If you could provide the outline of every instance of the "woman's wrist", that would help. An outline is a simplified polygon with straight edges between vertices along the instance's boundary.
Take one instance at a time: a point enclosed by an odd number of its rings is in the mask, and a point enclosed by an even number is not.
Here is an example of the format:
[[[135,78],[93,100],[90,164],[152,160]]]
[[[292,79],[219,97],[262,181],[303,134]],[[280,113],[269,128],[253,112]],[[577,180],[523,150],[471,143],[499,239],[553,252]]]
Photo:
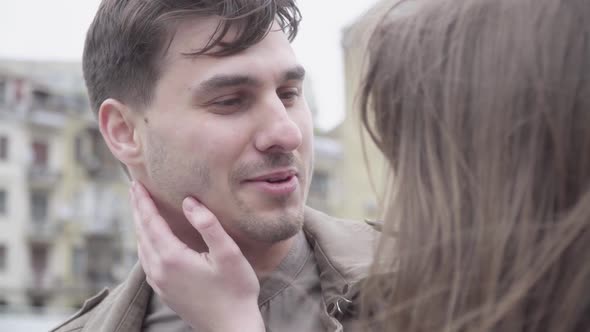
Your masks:
[[[238,305],[235,312],[231,313],[228,312],[228,316],[224,321],[217,324],[212,324],[216,327],[207,332],[264,332],[266,331],[263,319],[256,302],[255,306],[246,306],[252,309],[248,309]],[[191,324],[195,332],[203,332],[202,327]]]

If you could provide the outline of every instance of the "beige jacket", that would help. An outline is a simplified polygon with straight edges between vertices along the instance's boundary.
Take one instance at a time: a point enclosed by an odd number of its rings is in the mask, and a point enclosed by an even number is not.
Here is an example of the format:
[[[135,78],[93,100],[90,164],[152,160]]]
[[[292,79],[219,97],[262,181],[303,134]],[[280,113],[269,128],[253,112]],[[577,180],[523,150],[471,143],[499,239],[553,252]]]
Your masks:
[[[304,231],[314,252],[319,270],[323,303],[322,322],[328,332],[343,331],[354,322],[360,282],[366,277],[372,259],[378,233],[366,223],[337,219],[307,207],[305,214]],[[80,310],[64,323],[50,332],[88,332],[140,332],[152,292],[141,266],[137,264],[124,282],[112,291],[105,289],[85,302]]]

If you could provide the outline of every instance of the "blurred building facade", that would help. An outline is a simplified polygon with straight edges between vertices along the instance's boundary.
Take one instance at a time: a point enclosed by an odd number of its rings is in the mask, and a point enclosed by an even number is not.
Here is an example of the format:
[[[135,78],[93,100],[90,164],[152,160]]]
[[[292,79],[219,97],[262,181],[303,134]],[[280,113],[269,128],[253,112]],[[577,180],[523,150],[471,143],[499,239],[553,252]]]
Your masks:
[[[339,190],[341,181],[336,177],[337,173],[333,170],[341,165],[343,157],[343,148],[340,141],[326,134],[316,133],[314,141],[314,167],[312,181],[310,185],[307,201],[308,205],[318,210],[332,215],[338,210],[340,202]]]
[[[88,295],[107,285],[111,285],[121,279],[135,260],[135,245],[127,201],[127,182],[119,165],[105,146],[89,110],[85,95],[72,89],[56,88],[56,82],[40,80],[40,66],[17,66],[0,62],[0,305],[7,307],[31,306],[38,307],[52,306],[67,307],[79,306]],[[26,73],[27,68],[35,68],[33,73]],[[67,79],[71,76],[61,74]]]
[[[338,193],[339,179],[337,179],[334,170],[341,163],[343,150],[341,142],[336,138],[327,133],[316,130],[314,132],[314,166],[312,178],[307,199],[307,205],[326,213],[331,214],[338,209]],[[305,97],[313,119],[316,119],[319,111],[317,105],[313,87],[313,78],[308,76],[304,82]]]
[[[382,1],[360,17],[343,31],[342,44],[344,57],[346,112],[344,121],[330,134],[342,144],[342,160],[334,170],[334,177],[339,179],[339,191],[338,205],[333,214],[340,217],[362,220],[367,219],[381,219],[384,208],[381,203],[385,197],[389,173],[384,159],[362,125],[360,116],[359,103],[362,75],[364,70],[367,42],[374,25],[384,13],[384,7],[391,2]]]

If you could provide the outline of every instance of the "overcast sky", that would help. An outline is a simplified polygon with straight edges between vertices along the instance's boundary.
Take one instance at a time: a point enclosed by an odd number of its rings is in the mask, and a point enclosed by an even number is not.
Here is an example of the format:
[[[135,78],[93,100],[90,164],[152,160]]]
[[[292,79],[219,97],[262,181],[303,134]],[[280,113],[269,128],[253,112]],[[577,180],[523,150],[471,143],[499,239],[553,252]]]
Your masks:
[[[80,61],[85,33],[101,0],[0,0],[0,57],[18,59],[57,60],[71,60]],[[340,44],[342,29],[351,23],[377,1],[373,0],[298,0],[303,17],[300,33],[293,45],[300,60],[306,68],[312,80],[314,93],[319,112],[317,123],[323,129],[330,129],[341,121],[344,113],[344,91],[343,64]]]

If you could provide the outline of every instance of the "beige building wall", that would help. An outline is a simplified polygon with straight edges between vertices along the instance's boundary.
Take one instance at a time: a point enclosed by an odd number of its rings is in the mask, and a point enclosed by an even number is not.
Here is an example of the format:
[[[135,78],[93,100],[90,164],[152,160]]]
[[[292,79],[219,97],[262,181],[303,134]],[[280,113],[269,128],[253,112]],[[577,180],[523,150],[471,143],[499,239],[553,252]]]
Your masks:
[[[135,241],[128,201],[128,182],[117,162],[108,154],[97,156],[95,149],[99,148],[98,153],[105,153],[107,149],[101,139],[93,119],[84,115],[72,119],[63,132],[66,148],[61,186],[55,198],[60,202],[63,228],[60,239],[55,243],[56,259],[53,265],[58,271],[58,285],[61,290],[55,299],[60,306],[77,306],[95,290],[104,286],[108,286],[124,278],[120,270],[126,272],[135,261]],[[104,280],[96,283],[89,279],[89,273],[97,263],[96,270],[108,271]],[[104,244],[101,250],[111,254],[105,262],[104,254],[91,251],[93,239],[99,239]]]
[[[328,214],[333,215],[338,211],[339,205],[339,185],[340,179],[337,178],[337,173],[333,170],[338,167],[342,160],[343,149],[340,141],[326,135],[316,134],[314,141],[314,169],[313,176],[308,195],[307,204],[312,207]]]
[[[387,172],[386,164],[382,156],[362,126],[360,117],[359,104],[361,80],[365,58],[366,44],[374,23],[381,17],[383,4],[379,4],[362,16],[343,32],[342,45],[344,52],[346,105],[346,113],[344,122],[335,129],[332,135],[340,140],[343,147],[343,154],[342,161],[334,171],[339,180],[339,203],[334,215],[341,217],[363,220],[368,219],[380,219],[383,210],[381,202],[386,188]]]

